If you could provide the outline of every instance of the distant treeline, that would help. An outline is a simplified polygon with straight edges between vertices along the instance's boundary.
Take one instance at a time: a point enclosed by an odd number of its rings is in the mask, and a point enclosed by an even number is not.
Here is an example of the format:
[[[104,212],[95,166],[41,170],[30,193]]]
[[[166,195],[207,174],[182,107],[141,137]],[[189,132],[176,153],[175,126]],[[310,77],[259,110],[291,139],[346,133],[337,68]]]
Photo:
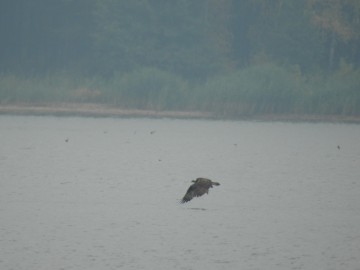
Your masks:
[[[220,115],[235,117],[241,115],[279,113],[360,115],[360,0],[273,0],[197,0],[138,0],[124,1],[102,0],[60,0],[56,1],[38,0],[5,0],[0,3],[0,103],[35,102],[97,102],[132,108],[163,110],[194,110],[213,111]]]
[[[298,70],[289,70],[273,64],[263,64],[237,70],[227,74],[214,76],[205,82],[197,83],[191,82],[173,73],[155,68],[140,68],[125,74],[121,73],[107,79],[100,77],[85,78],[61,74],[38,78],[21,78],[10,75],[0,77],[0,97],[3,103],[24,103],[89,102],[102,103],[125,108],[131,108],[153,110],[188,110],[212,112],[221,117],[238,117],[259,114],[317,114],[360,115],[360,70],[354,70],[345,64],[338,71],[328,78],[302,76]]]

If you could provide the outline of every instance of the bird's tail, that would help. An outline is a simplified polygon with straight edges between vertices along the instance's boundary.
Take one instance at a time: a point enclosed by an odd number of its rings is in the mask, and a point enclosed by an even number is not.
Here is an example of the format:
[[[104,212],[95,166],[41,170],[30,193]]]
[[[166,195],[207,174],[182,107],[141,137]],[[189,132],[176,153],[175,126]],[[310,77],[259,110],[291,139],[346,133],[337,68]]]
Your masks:
[[[221,184],[217,182],[212,182],[213,185],[219,186]]]

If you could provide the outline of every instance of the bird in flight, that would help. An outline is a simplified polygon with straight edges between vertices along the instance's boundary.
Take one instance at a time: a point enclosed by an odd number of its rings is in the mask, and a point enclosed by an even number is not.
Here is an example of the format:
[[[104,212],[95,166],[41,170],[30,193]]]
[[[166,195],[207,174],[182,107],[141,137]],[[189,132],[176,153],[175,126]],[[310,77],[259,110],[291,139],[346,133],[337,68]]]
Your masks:
[[[209,188],[212,188],[214,184],[215,185],[217,186],[221,185],[217,182],[213,182],[212,180],[205,178],[197,178],[196,180],[192,180],[193,184],[189,187],[184,197],[182,198],[181,203],[185,203],[190,201],[191,200],[195,197],[199,197],[205,194],[205,193],[208,194],[209,190]]]

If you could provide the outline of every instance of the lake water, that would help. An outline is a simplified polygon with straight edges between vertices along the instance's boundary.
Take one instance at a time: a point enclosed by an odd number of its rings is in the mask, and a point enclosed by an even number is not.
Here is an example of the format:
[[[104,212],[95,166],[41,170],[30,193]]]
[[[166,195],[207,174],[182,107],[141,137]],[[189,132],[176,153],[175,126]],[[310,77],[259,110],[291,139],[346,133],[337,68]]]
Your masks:
[[[71,118],[45,117],[0,116],[0,269],[8,270],[115,269],[306,269],[360,269],[360,126],[348,124],[220,121],[154,119]],[[179,203],[193,179],[201,176],[220,182],[220,186],[210,190],[209,194],[184,204]]]

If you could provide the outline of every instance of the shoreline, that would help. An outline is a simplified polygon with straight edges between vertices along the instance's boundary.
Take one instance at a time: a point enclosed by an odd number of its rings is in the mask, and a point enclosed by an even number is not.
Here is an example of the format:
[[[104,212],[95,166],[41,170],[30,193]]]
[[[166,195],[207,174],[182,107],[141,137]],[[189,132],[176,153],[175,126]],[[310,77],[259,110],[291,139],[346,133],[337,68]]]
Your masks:
[[[150,118],[163,118],[186,119],[194,119],[233,120],[262,121],[269,122],[273,121],[290,122],[318,122],[341,123],[360,123],[360,116],[330,115],[293,114],[278,114],[256,115],[251,115],[235,117],[222,117],[210,112],[194,111],[162,111],[121,108],[103,104],[89,103],[58,103],[52,104],[12,104],[0,105],[0,115],[20,115],[43,116],[58,116],[69,117],[73,116],[86,117],[110,117],[137,118],[141,117]]]
[[[206,112],[194,111],[166,111],[146,110],[122,108],[103,104],[89,103],[64,103],[60,104],[56,103],[57,104],[14,104],[0,105],[0,115],[23,115],[44,116],[48,115],[59,116],[71,116],[94,117],[138,117],[161,118],[167,117],[172,118],[212,118],[212,114]]]

